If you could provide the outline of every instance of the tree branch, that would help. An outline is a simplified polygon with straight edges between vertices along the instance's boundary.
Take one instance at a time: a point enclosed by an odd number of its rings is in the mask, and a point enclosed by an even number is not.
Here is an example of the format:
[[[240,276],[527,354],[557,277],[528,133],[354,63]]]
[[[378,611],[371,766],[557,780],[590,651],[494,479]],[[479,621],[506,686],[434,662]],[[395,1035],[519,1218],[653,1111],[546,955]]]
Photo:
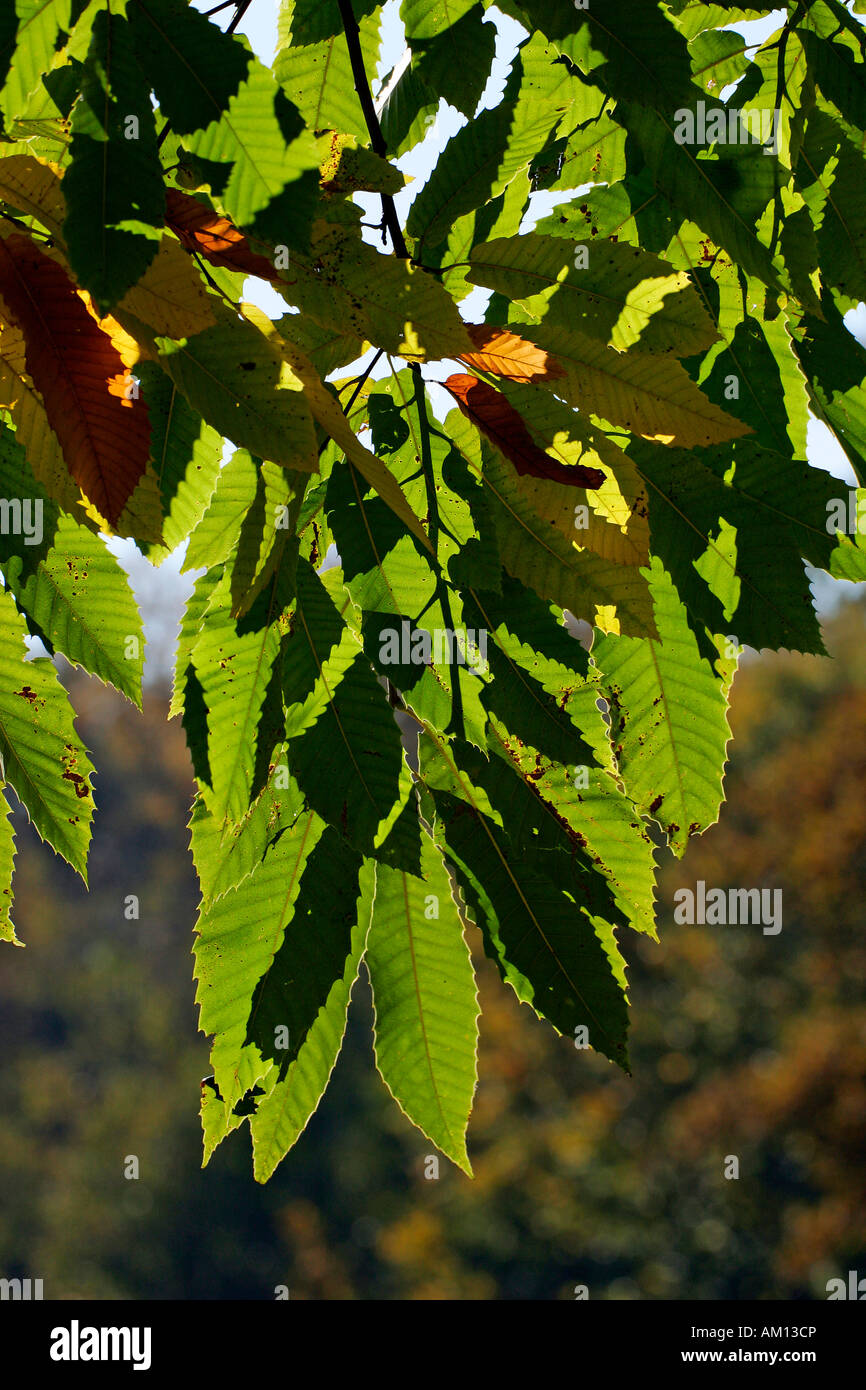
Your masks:
[[[366,71],[361,47],[359,26],[352,7],[351,0],[338,0],[357,94],[359,99],[374,152],[381,157],[387,158],[387,147],[376,112]],[[407,261],[411,259],[405,240],[392,195],[381,193],[383,220],[390,234],[396,257]]]
[[[380,348],[369,363],[360,377],[353,393],[343,410],[345,415],[347,416],[357,397],[371,373],[376,364],[384,353],[384,349]]]

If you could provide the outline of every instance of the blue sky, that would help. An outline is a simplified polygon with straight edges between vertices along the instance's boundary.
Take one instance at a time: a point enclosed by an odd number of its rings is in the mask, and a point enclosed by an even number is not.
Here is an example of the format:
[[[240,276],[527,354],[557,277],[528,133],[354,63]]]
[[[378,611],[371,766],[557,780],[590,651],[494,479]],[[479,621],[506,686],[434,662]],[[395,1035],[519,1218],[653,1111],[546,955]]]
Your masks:
[[[113,540],[110,546],[126,569],[142,610],[147,640],[146,679],[163,679],[171,669],[177,626],[197,572],[181,576],[182,550],[174,554],[157,570],[143,558],[131,542]],[[432,170],[445,143],[466,122],[464,117],[444,103],[425,140],[397,163],[410,181],[395,200],[403,222],[410,203]],[[492,9],[487,16],[497,27],[496,59],[480,105],[496,105],[522,31],[518,23]],[[279,0],[254,0],[239,28],[260,58],[270,64],[275,49]],[[837,442],[825,426],[814,420],[810,421],[807,448],[809,461],[842,479],[841,495],[857,481]],[[398,0],[387,0],[383,14],[383,40],[378,80],[383,81],[405,53],[405,45]],[[853,586],[819,572],[811,572],[820,613],[828,612]],[[248,281],[245,294],[267,311],[279,315],[286,311],[285,303],[262,281]],[[580,196],[577,191],[566,195],[534,194],[521,230],[527,230],[556,203]],[[734,26],[756,44],[777,29],[786,11],[779,10],[764,19]],[[866,311],[862,305],[846,319],[857,340],[866,343]],[[486,291],[477,290],[460,306],[467,318],[479,317],[486,299]],[[447,399],[439,388],[431,387],[434,409],[443,414]],[[369,210],[375,213],[379,201],[368,194]],[[198,0],[197,9],[210,8],[206,0]],[[437,364],[435,375],[441,373],[443,364]],[[347,367],[339,374],[350,375]],[[383,362],[380,372],[389,370]]]

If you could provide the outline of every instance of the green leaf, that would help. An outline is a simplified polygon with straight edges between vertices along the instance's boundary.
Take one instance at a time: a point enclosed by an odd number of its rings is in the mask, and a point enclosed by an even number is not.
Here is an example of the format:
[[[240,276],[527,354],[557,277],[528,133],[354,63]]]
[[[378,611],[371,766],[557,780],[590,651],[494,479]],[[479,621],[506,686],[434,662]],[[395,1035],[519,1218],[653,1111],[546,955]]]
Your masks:
[[[440,571],[462,562],[471,574],[498,583],[499,564],[493,548],[492,519],[483,517],[483,496],[450,441],[438,432],[430,433],[423,384],[407,372],[392,380],[389,395],[377,392],[369,398],[373,438],[418,511],[427,510],[430,536],[435,544],[437,563],[397,526],[378,498],[366,498],[353,472],[336,468],[329,479],[326,507],[341,558],[348,591],[365,612],[363,631],[365,651],[383,675],[397,685],[407,706],[419,717],[444,730],[453,726],[462,734],[483,743],[484,712],[480,703],[480,677],[452,660],[453,652],[445,647],[445,634],[464,627],[460,598],[445,586]],[[413,632],[427,634],[430,650],[423,662],[416,653],[407,663],[396,661],[391,647],[398,638],[401,658]],[[425,429],[419,428],[416,410],[406,409],[405,417],[395,405],[423,401]],[[429,491],[418,462],[425,457],[433,482]],[[405,420],[406,437],[387,436]],[[480,524],[486,540],[475,539]],[[437,632],[442,640],[440,650],[434,645]]]
[[[196,158],[225,166],[223,179],[213,188],[229,217],[240,226],[285,247],[302,249],[306,247],[318,189],[319,147],[312,133],[302,130],[299,115],[284,96],[270,70],[252,58],[248,77],[229,101],[228,108],[204,130],[191,135],[187,149]]]
[[[793,351],[784,320],[761,323],[747,316],[738,324],[730,341],[706,359],[700,378],[701,388],[715,404],[733,413],[754,431],[755,441],[766,448],[790,457],[805,454],[808,404],[805,378]]]
[[[431,39],[441,34],[454,25],[474,7],[476,0],[402,0],[400,14],[406,29],[406,36],[410,46],[414,40]]]
[[[11,818],[11,811],[4,791],[0,796],[0,885],[0,941],[5,941],[15,945],[23,945],[17,938],[11,915],[13,892],[11,887],[14,868],[15,847],[14,828]]]
[[[343,33],[344,21],[339,0],[283,0],[284,22],[290,22],[293,42],[303,45],[312,44]],[[359,21],[379,9],[381,0],[351,0],[351,7],[355,17]]]
[[[681,856],[691,835],[701,832],[718,819],[729,730],[726,698],[721,684],[699,652],[697,642],[688,625],[684,607],[660,561],[654,560],[650,574],[659,638],[643,641],[621,636],[605,636],[593,646],[593,660],[601,674],[603,694],[608,698],[620,774],[628,796],[643,813],[651,815],[665,828],[671,847]]]
[[[231,1133],[242,1126],[248,1115],[242,1110],[239,1114],[227,1108],[220,1094],[213,1077],[207,1077],[200,1083],[200,1115],[203,1138],[203,1155],[202,1168],[206,1167],[216,1147]]]
[[[285,962],[278,958],[283,980],[303,979],[303,992],[296,987],[285,991],[286,1008],[280,1012],[289,1023],[291,1051],[286,1058],[288,1066],[259,1104],[251,1122],[256,1180],[265,1182],[305,1128],[326,1087],[341,1046],[352,987],[356,979],[369,927],[375,891],[375,865],[369,860],[356,869],[357,860],[332,830],[325,831],[322,844],[316,876],[304,875],[304,892],[291,928],[284,942]]]
[[[482,445],[483,469],[477,468],[491,505],[502,562],[508,573],[535,590],[539,596],[558,603],[590,622],[595,622],[598,609],[614,606],[624,631],[646,634],[654,631],[652,607],[644,579],[635,567],[613,563],[580,548],[534,509],[521,488],[514,468],[495,451]],[[454,411],[445,422],[449,433],[472,463],[474,450],[471,426]]]
[[[408,503],[398,483],[385,465],[358,440],[336,397],[324,384],[310,361],[290,339],[279,334],[271,323],[257,310],[249,309],[250,314],[255,313],[254,321],[262,321],[264,331],[272,335],[282,354],[303,384],[306,398],[316,421],[345,454],[366,480],[373,487],[395,514],[426,548],[428,543],[423,527]]]
[[[159,364],[192,406],[219,433],[258,456],[289,468],[310,472],[317,468],[318,460],[313,423],[301,382],[271,343],[250,322],[234,317],[228,309],[217,305],[217,325],[194,336],[177,341],[166,338],[156,338]]]
[[[140,615],[125,573],[100,537],[65,515],[58,516],[52,537],[38,560],[21,549],[8,547],[5,538],[0,542],[0,560],[8,588],[54,649],[61,651],[73,665],[79,666],[115,687],[140,707],[144,641]]]
[[[282,746],[274,752],[268,781],[241,821],[226,828],[209,812],[204,797],[200,794],[196,797],[190,821],[191,848],[205,906],[242,882],[274,850],[282,833],[293,826],[303,807],[303,798],[297,785],[289,775],[285,750]]]
[[[794,349],[807,378],[812,409],[829,425],[852,465],[860,482],[866,481],[866,353],[848,329],[828,289],[821,296],[822,318],[806,314],[793,335]]]
[[[374,1001],[376,1062],[384,1081],[405,1114],[437,1147],[471,1176],[464,1138],[476,1083],[477,1020],[479,1011],[472,963],[441,855],[426,833],[422,837],[422,878],[380,865],[377,869],[377,890],[366,955]]]
[[[74,730],[72,709],[52,663],[48,658],[25,659],[25,625],[9,593],[0,592],[0,753],[7,780],[27,810],[36,831],[87,881],[86,863],[94,805],[89,778],[93,770],[86,751]]]
[[[672,0],[668,7],[674,18],[677,28],[690,40],[703,31],[769,14],[772,8],[771,4],[755,4],[737,5],[731,0],[718,0],[718,3],[710,3],[705,0]]]
[[[183,713],[191,654],[201,634],[202,619],[214,590],[222,577],[223,565],[216,565],[197,579],[186,605],[181,621],[175,663],[172,697],[167,717],[171,718]]]
[[[234,551],[243,521],[255,501],[262,471],[246,449],[236,451],[217,474],[215,486],[202,516],[191,535],[182,567],[182,571],[224,563]]]
[[[299,276],[296,284],[285,286],[285,295],[327,328],[353,329],[359,336],[390,353],[421,362],[454,356],[471,349],[471,343],[453,299],[431,275],[392,256],[384,255],[338,226],[330,226],[316,246],[319,269],[308,293]]]
[[[5,431],[0,439],[0,492],[8,498],[24,492],[22,521],[30,517],[32,535],[16,525],[0,537],[0,560],[6,585],[30,621],[31,629],[70,661],[111,684],[140,707],[144,641],[140,614],[124,571],[99,535],[62,511],[41,491],[13,437]]]
[[[485,111],[460,130],[446,145],[430,178],[413,202],[407,222],[408,233],[417,239],[417,254],[422,260],[445,239],[457,218],[479,207],[502,192],[521,170],[526,169],[562,118],[549,99],[545,102],[505,101],[495,108]]]
[[[758,448],[750,439],[731,448],[702,451],[662,450],[643,443],[633,447],[632,456],[648,482],[650,517],[654,549],[674,580],[693,627],[699,632],[702,623],[714,633],[735,633],[739,645],[820,653],[824,650],[801,555],[812,564],[827,568],[834,539],[826,530],[828,500],[839,494],[839,482],[827,473]],[[720,521],[735,529],[735,553],[727,556],[715,537]],[[705,584],[698,567],[713,559],[717,575],[716,586]]]
[[[313,725],[328,707],[340,682],[358,655],[358,642],[343,620],[329,592],[330,584],[326,575],[321,579],[303,559],[297,567],[297,596],[291,624],[291,634],[285,645],[282,664],[283,698],[287,738],[293,739]]]
[[[558,238],[532,233],[523,236],[500,238],[474,247],[470,255],[471,267],[467,277],[472,283],[487,286],[518,303],[529,319],[564,328],[576,328],[622,352],[637,345],[644,352],[670,353],[683,358],[708,348],[718,335],[688,276],[657,258],[615,241],[595,241],[586,254],[586,267],[578,260],[573,246]]]
[[[770,253],[758,235],[757,223],[775,191],[778,176],[775,160],[754,143],[719,146],[714,159],[702,157],[704,151],[676,141],[670,122],[656,113],[636,105],[624,104],[620,117],[633,137],[657,187],[682,216],[692,220],[743,269],[777,291],[782,285]]]
[[[425,760],[426,782],[472,803],[468,788],[487,797],[486,812],[515,846],[518,855],[533,855],[540,849],[548,854],[587,855],[609,883],[614,902],[633,928],[655,937],[654,910],[655,867],[653,846],[638,811],[617,785],[609,739],[596,703],[601,692],[596,679],[586,685],[578,698],[566,687],[559,697],[595,747],[600,766],[587,746],[567,763],[545,758],[534,745],[517,737],[511,724],[498,722],[490,745],[497,755],[486,760],[470,746],[456,744],[437,761]]]
[[[715,30],[695,36],[689,44],[693,81],[697,82],[709,95],[716,96],[724,88],[739,79],[748,67],[748,59],[746,55],[746,41],[737,31],[723,30]]]
[[[129,27],[124,18],[102,11],[95,18],[91,44],[85,61],[80,96],[72,111],[71,164],[62,181],[67,210],[63,229],[71,266],[81,286],[90,291],[102,313],[113,307],[141,277],[157,253],[164,220],[164,187],[157,149],[155,123],[148,88],[136,64]]]
[[[409,62],[389,88],[380,113],[380,125],[388,150],[394,157],[401,156],[422,140],[435,120],[439,102],[439,96],[420,75],[414,62]]]
[[[208,714],[208,748],[211,786],[204,794],[210,811],[221,824],[240,820],[247,812],[256,788],[256,769],[272,754],[268,721],[261,718],[280,645],[283,615],[294,593],[293,577],[287,567],[279,567],[247,614],[235,620],[230,610],[230,576],[226,573],[214,589],[203,622],[203,631],[192,651],[192,662],[201,685]]]
[[[556,627],[549,608],[516,580],[505,577],[501,595],[470,590],[464,597],[464,616],[474,629],[485,633],[491,676],[480,697],[486,711],[527,743],[546,752],[552,758],[569,765],[593,757],[593,750],[585,743],[567,708],[573,691],[583,685],[588,665],[585,651],[565,629]],[[536,647],[539,626],[543,627],[541,640],[564,658],[568,665],[542,654]],[[523,623],[528,628],[529,638],[521,640]]]
[[[495,25],[484,22],[484,10],[481,4],[474,2],[456,22],[451,22],[442,32],[431,38],[407,34],[413,55],[413,65],[418,76],[437,96],[443,98],[469,118],[474,117],[478,103],[486,86],[495,52],[496,34]]]
[[[690,88],[691,69],[687,46],[657,5],[636,0],[606,0],[603,6],[575,7],[570,0],[521,0],[521,5],[534,25],[555,42],[559,51],[571,59],[590,80],[618,99],[636,100],[667,112],[687,98]]]
[[[512,761],[529,780],[523,787],[533,786],[533,794],[524,794],[526,819],[522,823],[524,848],[528,851],[540,842],[555,845],[561,840],[564,821],[578,844],[583,848],[610,884],[615,904],[634,929],[655,937],[655,870],[654,847],[638,812],[629,798],[621,792],[611,772],[595,766],[575,763],[565,766],[539,758],[533,748],[510,739],[505,742]],[[511,777],[500,777],[494,792],[494,777],[485,783],[512,839],[520,840],[520,825]]]
[[[202,913],[197,924],[197,938],[194,949],[198,986],[196,1000],[200,1009],[199,1030],[214,1036],[211,1057],[215,1079],[225,1104],[230,1110],[273,1065],[257,1046],[246,1041],[254,990],[271,968],[283,942],[287,925],[292,921],[306,865],[325,828],[315,813],[306,811],[278,839],[271,854],[237,886],[210,904]]]
[[[517,856],[499,828],[479,811],[441,791],[433,793],[437,811],[437,836],[454,868],[468,908],[483,931],[486,950],[521,1001],[529,1004],[561,1033],[576,1036],[576,1028],[586,1027],[589,1044],[627,1069],[625,972],[611,926],[599,915],[611,904],[604,880],[574,857],[567,889],[539,870],[539,856]]]
[[[223,444],[222,437],[193,410],[179,390],[153,363],[141,363],[136,368],[148,406],[151,429],[151,464],[159,484],[163,513],[163,546],[144,543],[142,547],[151,563],[158,565],[192,533],[204,514],[219,476]]]
[[[58,35],[70,27],[71,0],[8,0],[0,31],[0,77],[5,77],[5,84],[0,92],[0,108],[8,124],[20,117],[27,107],[29,98],[36,90],[51,67]]]
[[[609,111],[610,103],[605,94],[587,85],[584,111],[580,122],[567,138],[562,154],[562,169],[550,187],[556,191],[581,189],[591,183],[615,184],[626,175],[626,149],[627,133],[623,124]]]
[[[160,112],[178,135],[188,135],[219,119],[247,76],[251,58],[240,39],[224,32],[183,0],[135,0],[129,11],[129,21],[138,61],[159,102]]]
[[[362,339],[350,329],[335,327],[328,328],[300,315],[290,315],[291,325],[286,327],[289,336],[308,357],[323,378],[340,367],[352,362],[362,355],[364,346]],[[282,335],[283,320],[279,320],[276,326]]]
[[[854,538],[842,534],[837,545],[831,555],[830,572],[834,578],[857,582],[866,582],[866,548],[863,544],[863,536],[858,533]]]
[[[353,135],[366,141],[368,137],[366,121],[355,87],[348,47],[342,27],[315,42],[305,42],[302,37],[309,31],[298,6],[284,2],[279,11],[277,49],[274,62],[274,74],[313,132],[333,130]],[[376,13],[359,19],[361,49],[368,74],[374,72],[378,52],[380,16]]]
[[[733,439],[748,432],[749,427],[711,402],[692,381],[681,364],[662,356],[634,351],[623,354],[576,329],[558,327],[545,320],[539,325],[522,326],[520,335],[546,349],[565,370],[565,381],[543,382],[581,411],[590,412],[640,435],[683,445],[706,445]]]
[[[823,95],[836,106],[841,116],[859,129],[866,127],[866,83],[864,83],[862,37],[860,41],[860,62],[856,61],[852,50],[856,41],[849,45],[849,36],[836,35],[843,41],[834,43],[829,37],[821,37],[802,26],[796,31],[804,49],[810,69]],[[812,6],[813,14],[804,17],[806,23],[815,21],[822,7]],[[831,17],[830,22],[837,30],[837,21]]]
[[[809,117],[797,172],[797,176],[807,205],[816,223],[819,256],[825,279],[852,300],[866,298],[866,189],[863,182],[863,160],[861,151],[849,140],[839,125],[826,112],[814,110]]]
[[[290,743],[290,769],[310,804],[328,823],[339,826],[350,843],[364,854],[371,854],[390,829],[391,816],[399,805],[402,756],[399,731],[384,693],[363,655],[359,653],[333,692],[326,691],[327,705],[313,725]]]
[[[525,421],[535,442],[556,460],[567,465],[579,464],[602,470],[606,479],[598,490],[586,489],[584,505],[575,503],[575,490],[566,483],[524,476],[517,483],[520,493],[538,514],[549,520],[565,538],[616,564],[638,566],[647,562],[649,545],[646,486],[630,456],[604,433],[585,423],[585,418],[547,391],[539,391],[532,383],[502,381],[499,388]]]

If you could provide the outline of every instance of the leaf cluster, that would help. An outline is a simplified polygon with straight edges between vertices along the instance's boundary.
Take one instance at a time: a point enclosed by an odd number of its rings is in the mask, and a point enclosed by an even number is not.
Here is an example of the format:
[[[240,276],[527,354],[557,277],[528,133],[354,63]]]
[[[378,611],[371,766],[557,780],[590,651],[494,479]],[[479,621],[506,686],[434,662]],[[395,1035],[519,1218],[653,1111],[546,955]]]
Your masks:
[[[827,523],[843,485],[805,461],[809,415],[831,428],[860,482],[866,462],[865,368],[844,318],[866,295],[864,35],[860,21],[835,0],[790,4],[779,32],[756,46],[735,28],[769,7],[618,0],[580,10],[567,0],[402,1],[407,53],[374,95],[383,8],[373,0],[282,0],[275,62],[267,68],[234,30],[244,3],[225,29],[181,0],[15,0],[0,26],[0,506],[0,746],[4,775],[40,834],[84,876],[93,807],[90,763],[51,657],[56,651],[140,703],[143,637],[134,599],[106,538],[130,537],[155,565],[182,544],[197,578],[181,624],[171,714],[182,718],[196,782],[190,837],[202,895],[195,949],[201,1028],[215,1040],[201,1106],[206,1158],[227,1134],[247,1123],[263,1181],[301,1134],[333,1070],[362,960],[374,989],[376,1063],[400,1107],[443,1152],[469,1172],[464,1135],[476,1083],[478,1004],[464,928],[474,922],[505,983],[554,1028],[628,1069],[625,932],[654,933],[655,858],[664,845],[676,854],[719,817],[728,737],[727,698],[742,647],[824,651],[805,566],[865,579],[863,537]],[[406,180],[395,161],[421,143],[443,101],[465,116],[400,223],[394,199]],[[522,26],[500,96],[486,101],[499,10]],[[245,298],[247,279],[266,281],[286,309],[274,320]],[[527,231],[533,192],[555,192],[560,206]],[[9,819],[0,822],[7,879],[14,851]],[[382,208],[372,237],[356,194]],[[472,323],[463,303],[474,288],[487,294]]]

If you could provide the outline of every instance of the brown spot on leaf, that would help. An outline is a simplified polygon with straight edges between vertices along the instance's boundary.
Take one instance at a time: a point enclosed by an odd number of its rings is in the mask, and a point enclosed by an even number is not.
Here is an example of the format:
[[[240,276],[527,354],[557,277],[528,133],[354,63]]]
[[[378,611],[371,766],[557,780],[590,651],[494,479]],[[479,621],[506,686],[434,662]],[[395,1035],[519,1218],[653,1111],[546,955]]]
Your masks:
[[[80,798],[88,797],[89,787],[86,779],[80,774],[68,768],[62,775],[64,780],[68,780],[72,782],[75,788],[76,796]]]

